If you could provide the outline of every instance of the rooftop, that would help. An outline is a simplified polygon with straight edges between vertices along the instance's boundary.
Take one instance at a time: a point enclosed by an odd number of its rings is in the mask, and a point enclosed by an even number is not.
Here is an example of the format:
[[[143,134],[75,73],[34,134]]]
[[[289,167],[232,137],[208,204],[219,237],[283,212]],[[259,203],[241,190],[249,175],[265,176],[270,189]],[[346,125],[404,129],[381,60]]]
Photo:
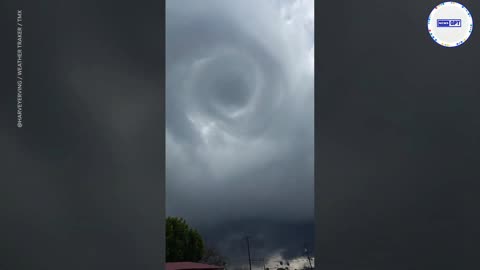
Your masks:
[[[211,265],[198,263],[188,262],[173,262],[171,263],[166,263],[166,270],[223,270],[224,268],[220,266]]]

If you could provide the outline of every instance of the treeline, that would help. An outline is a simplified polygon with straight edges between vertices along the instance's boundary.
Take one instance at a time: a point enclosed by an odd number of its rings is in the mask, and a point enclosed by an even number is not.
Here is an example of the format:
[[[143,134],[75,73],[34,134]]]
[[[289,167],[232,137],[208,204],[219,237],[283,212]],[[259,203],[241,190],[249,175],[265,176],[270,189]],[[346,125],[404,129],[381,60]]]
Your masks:
[[[166,224],[166,262],[196,262],[210,264],[212,265],[225,266],[227,262],[226,258],[221,255],[214,248],[205,246],[204,241],[198,231],[188,225],[185,219],[177,217],[167,217]]]

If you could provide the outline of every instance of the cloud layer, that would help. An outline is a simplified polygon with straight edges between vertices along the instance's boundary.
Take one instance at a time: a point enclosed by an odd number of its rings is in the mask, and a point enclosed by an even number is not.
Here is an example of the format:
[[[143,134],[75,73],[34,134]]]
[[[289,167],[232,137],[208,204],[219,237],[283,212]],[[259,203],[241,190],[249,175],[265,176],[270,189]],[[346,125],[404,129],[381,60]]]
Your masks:
[[[192,1],[167,1],[166,22],[166,106],[167,214],[185,217],[208,234],[209,229],[218,227],[233,221],[269,219],[282,223],[299,224],[307,223],[313,220],[314,131],[313,126],[314,109],[313,66],[313,1],[224,1],[209,0],[200,2]]]

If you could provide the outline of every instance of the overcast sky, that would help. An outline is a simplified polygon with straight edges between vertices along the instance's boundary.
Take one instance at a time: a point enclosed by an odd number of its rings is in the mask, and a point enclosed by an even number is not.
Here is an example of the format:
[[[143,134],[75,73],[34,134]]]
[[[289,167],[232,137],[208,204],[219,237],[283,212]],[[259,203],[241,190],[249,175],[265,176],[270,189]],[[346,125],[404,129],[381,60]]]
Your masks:
[[[167,136],[167,213],[183,216],[202,231],[209,245],[216,245],[240,264],[246,261],[245,233],[252,235],[252,250],[256,258],[271,255],[270,261],[284,256],[297,257],[313,234],[313,45],[312,2],[277,1],[270,5],[268,1],[169,1],[167,15],[167,133],[163,126],[163,53],[161,1],[65,2],[50,0],[25,5],[25,56],[24,128],[15,128],[15,91],[7,90],[15,84],[15,18],[18,1],[5,2],[0,25],[6,41],[1,43],[3,79],[8,80],[0,93],[2,127],[0,131],[1,175],[1,269],[162,269],[163,243],[163,136]],[[480,225],[479,203],[480,101],[478,82],[480,36],[475,27],[469,41],[457,48],[444,48],[433,42],[426,30],[426,17],[438,2],[410,0],[401,3],[375,0],[361,1],[323,1],[316,21],[336,23],[320,23],[317,66],[316,143],[317,184],[316,195],[316,264],[327,270],[378,269],[478,269],[478,229]],[[475,20],[480,12],[478,2],[464,0]]]
[[[314,125],[313,20],[313,1],[227,1],[215,0],[193,1],[170,1],[166,4],[166,191],[168,215],[185,217],[189,223],[199,228],[207,242],[220,248],[235,261],[246,254],[242,237],[247,234],[254,235],[260,243],[252,247],[265,256],[284,250],[291,255],[301,254],[304,241],[313,244]]]

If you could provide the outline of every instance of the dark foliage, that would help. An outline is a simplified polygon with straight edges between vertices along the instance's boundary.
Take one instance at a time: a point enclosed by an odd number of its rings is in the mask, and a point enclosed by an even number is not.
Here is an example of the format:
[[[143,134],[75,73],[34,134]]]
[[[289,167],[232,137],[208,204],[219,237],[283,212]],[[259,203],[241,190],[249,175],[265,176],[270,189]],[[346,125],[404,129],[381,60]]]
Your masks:
[[[166,221],[166,262],[178,262],[183,261],[198,262],[202,259],[204,252],[204,246],[203,239],[197,231],[189,226],[183,218],[173,217],[168,217]]]

